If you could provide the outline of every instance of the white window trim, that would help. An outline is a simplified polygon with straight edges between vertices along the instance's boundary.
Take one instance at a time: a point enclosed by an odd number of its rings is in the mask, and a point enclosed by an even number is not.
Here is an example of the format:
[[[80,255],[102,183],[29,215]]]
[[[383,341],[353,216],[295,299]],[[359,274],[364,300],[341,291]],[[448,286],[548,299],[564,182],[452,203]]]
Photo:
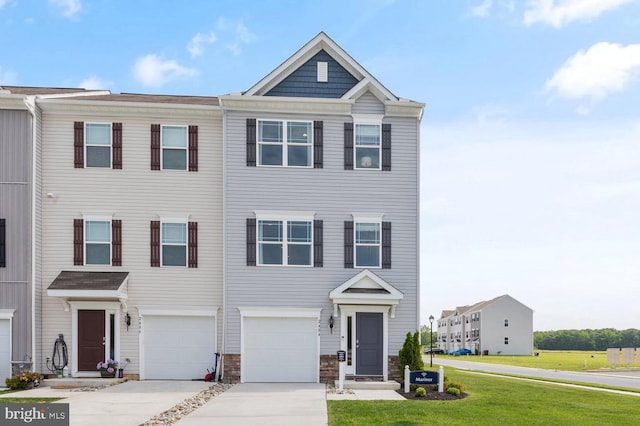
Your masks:
[[[328,82],[328,62],[326,61],[318,61],[317,64],[317,82]]]
[[[189,167],[189,155],[188,151],[189,145],[189,136],[188,125],[178,124],[162,124],[160,132],[160,166],[161,170],[173,171],[177,172],[188,171]],[[165,149],[180,150],[185,150],[185,169],[165,169],[164,166],[164,134],[163,129],[166,127],[177,127],[186,129],[185,136],[185,148],[177,147],[168,147]]]
[[[89,266],[112,266],[113,251],[113,247],[112,216],[100,215],[83,215],[83,253],[84,265]],[[87,222],[109,222],[109,264],[99,264],[87,263],[87,240],[86,236],[87,228]]]
[[[382,170],[382,123],[383,115],[369,114],[352,114],[353,122],[353,166],[355,170]],[[359,146],[357,143],[357,125],[377,125],[379,128],[379,138],[378,153],[379,163],[378,168],[364,167],[358,167],[357,156],[357,150]],[[373,148],[370,146],[363,146],[363,148]]]
[[[293,211],[269,211],[255,210],[256,219],[256,263],[258,266],[273,267],[295,267],[306,268],[313,267],[314,263],[314,220],[315,212]],[[264,264],[260,263],[260,242],[259,237],[260,221],[281,221],[283,226],[283,264]],[[290,265],[286,263],[287,259],[288,249],[288,244],[297,245],[303,245],[300,243],[291,243],[287,241],[287,223],[293,221],[305,221],[311,223],[311,239],[310,243],[304,243],[304,245],[309,244],[311,248],[310,253],[310,265]]]
[[[382,222],[364,221],[354,221],[353,233],[354,251],[354,268],[360,268],[381,269],[382,265]],[[379,228],[379,243],[375,244],[371,243],[357,243],[357,224],[377,224]],[[374,266],[372,265],[357,265],[357,247],[378,247],[378,264]]]
[[[87,125],[96,124],[103,125],[108,124],[110,129],[109,134],[109,142],[110,158],[109,169],[113,169],[113,123],[101,122],[85,122],[83,131],[84,141],[83,149],[84,159],[84,168],[108,169],[107,167],[103,167],[87,166],[87,147],[91,146],[100,147],[106,147],[106,145],[90,144],[87,140]]]
[[[160,268],[187,268],[189,263],[189,254],[188,250],[189,242],[188,218],[180,217],[165,217],[160,219]],[[186,238],[184,244],[166,243],[166,245],[171,246],[184,246],[186,255],[185,260],[185,265],[164,265],[163,252],[163,248],[165,244],[163,241],[163,224],[185,224],[185,234]]]
[[[313,145],[314,147],[313,121],[307,120],[294,120],[274,119],[262,118],[256,120],[256,155],[257,159],[256,163],[258,167],[277,168],[287,167],[288,168],[301,168],[305,169],[309,168],[313,168],[314,162],[314,154]],[[288,128],[286,124],[290,122],[310,124],[310,143],[306,144],[296,143],[287,143],[287,136]],[[281,122],[283,130],[281,143],[273,142],[261,142],[259,136],[259,131],[260,123],[265,121]],[[305,166],[292,166],[288,165],[288,149],[284,149],[291,145],[292,146],[306,146],[311,152],[309,165]],[[280,146],[282,154],[282,165],[265,165],[261,164],[260,145]]]

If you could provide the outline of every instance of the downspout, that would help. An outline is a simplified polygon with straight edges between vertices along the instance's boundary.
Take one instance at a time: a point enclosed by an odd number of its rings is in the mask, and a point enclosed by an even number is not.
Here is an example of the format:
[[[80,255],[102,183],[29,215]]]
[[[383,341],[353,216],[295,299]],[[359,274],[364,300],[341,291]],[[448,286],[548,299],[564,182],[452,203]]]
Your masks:
[[[36,236],[36,182],[37,170],[36,166],[37,154],[36,146],[37,142],[37,121],[35,101],[36,96],[26,96],[24,102],[32,117],[32,141],[31,145],[32,153],[32,160],[31,167],[32,167],[31,198],[31,288],[31,359],[33,371],[42,371],[42,368],[36,368],[36,353],[35,312],[35,308],[36,264],[36,246],[35,242]]]
[[[219,378],[224,380],[224,373],[226,346],[227,324],[227,270],[226,266],[227,258],[227,212],[226,208],[227,192],[227,188],[226,184],[227,178],[226,170],[227,122],[227,116],[223,101],[219,103],[222,109],[222,175],[222,216],[222,236],[223,240],[222,261],[222,282],[223,286],[222,317],[222,339],[221,352],[220,369],[216,369],[216,382]]]

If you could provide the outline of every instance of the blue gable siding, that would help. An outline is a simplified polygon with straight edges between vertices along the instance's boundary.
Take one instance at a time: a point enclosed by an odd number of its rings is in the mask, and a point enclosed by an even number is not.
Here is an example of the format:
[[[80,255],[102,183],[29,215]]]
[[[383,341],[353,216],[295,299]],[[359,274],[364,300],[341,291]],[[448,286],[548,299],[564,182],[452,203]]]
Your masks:
[[[279,96],[300,97],[323,98],[340,98],[359,82],[359,81],[322,49],[309,60],[267,93],[264,96]],[[328,82],[317,82],[317,62],[328,62]]]

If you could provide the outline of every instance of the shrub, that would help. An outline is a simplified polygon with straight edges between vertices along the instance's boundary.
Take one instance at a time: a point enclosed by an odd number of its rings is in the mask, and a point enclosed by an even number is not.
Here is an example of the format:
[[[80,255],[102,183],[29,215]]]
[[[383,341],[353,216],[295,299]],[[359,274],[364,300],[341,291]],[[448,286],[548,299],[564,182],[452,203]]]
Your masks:
[[[420,387],[417,384],[410,384],[410,391],[415,391]]]
[[[460,396],[461,390],[457,388],[450,385],[447,390],[447,393],[457,396]]]
[[[403,371],[405,365],[408,365],[411,371],[415,371],[422,370],[424,367],[420,350],[419,332],[415,332],[413,335],[408,331],[403,345],[398,355],[400,369]]]
[[[24,372],[19,375],[8,378],[5,379],[5,383],[8,388],[12,390],[23,390],[28,389],[31,385],[32,382],[35,387],[39,386],[40,382],[44,378],[41,374],[37,372]]]
[[[466,386],[464,383],[460,382],[449,382],[448,385],[448,387],[455,388],[462,392],[466,391]]]
[[[425,397],[426,395],[426,390],[422,387],[418,387],[415,392],[417,397]]]

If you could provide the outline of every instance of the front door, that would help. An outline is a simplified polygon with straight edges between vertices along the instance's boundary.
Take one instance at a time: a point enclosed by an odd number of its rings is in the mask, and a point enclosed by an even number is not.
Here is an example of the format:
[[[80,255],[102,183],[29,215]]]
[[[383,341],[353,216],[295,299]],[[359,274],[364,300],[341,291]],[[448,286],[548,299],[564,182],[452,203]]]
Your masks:
[[[360,312],[356,314],[356,375],[383,375],[383,313],[378,313]]]
[[[96,371],[96,367],[99,362],[105,361],[105,346],[106,342],[105,325],[105,310],[78,310],[78,371]]]

